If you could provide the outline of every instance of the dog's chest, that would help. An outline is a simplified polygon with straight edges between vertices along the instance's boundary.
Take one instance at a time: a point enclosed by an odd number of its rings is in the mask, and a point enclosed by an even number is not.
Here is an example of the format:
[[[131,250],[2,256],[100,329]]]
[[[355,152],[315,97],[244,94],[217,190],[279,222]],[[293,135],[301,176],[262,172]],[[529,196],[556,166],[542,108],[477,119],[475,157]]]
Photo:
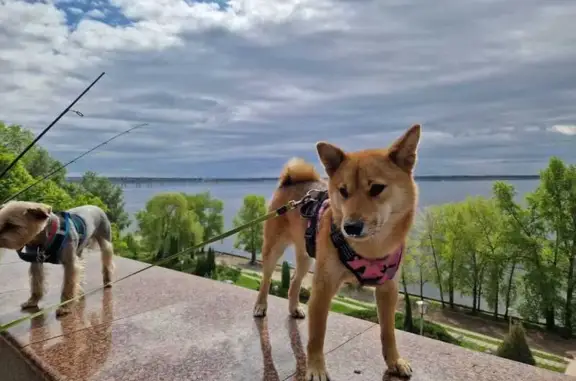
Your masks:
[[[368,259],[364,258],[353,250],[346,240],[340,229],[333,223],[331,223],[330,232],[330,240],[337,252],[341,263],[346,267],[359,284],[370,286],[376,286],[381,285],[385,282],[394,278],[399,267],[403,254],[403,246],[401,246],[394,252],[380,259]],[[319,231],[318,226],[323,214],[330,206],[329,199],[326,191],[319,192],[315,198],[311,199],[303,205],[300,211],[302,217],[308,220],[308,224],[305,234],[306,249],[309,256],[315,258],[316,254],[317,236]]]

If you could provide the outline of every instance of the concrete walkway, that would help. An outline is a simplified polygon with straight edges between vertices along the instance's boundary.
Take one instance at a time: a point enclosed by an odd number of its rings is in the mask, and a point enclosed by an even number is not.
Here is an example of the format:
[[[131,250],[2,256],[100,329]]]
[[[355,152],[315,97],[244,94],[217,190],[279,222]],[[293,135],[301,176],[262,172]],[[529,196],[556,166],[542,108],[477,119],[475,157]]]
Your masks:
[[[566,368],[565,374],[576,378],[576,360],[571,360],[571,361],[568,365],[567,370]]]

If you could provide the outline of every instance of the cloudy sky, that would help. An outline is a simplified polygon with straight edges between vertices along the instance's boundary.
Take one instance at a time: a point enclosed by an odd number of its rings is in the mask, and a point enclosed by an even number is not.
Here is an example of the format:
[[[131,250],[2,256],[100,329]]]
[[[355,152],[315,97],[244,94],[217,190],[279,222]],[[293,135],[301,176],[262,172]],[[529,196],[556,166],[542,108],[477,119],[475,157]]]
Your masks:
[[[336,143],[348,150],[386,146],[413,123],[423,123],[423,135],[417,174],[532,174],[545,165],[551,154],[576,163],[576,0],[445,0],[429,1],[397,0],[72,0],[32,1],[0,0],[0,121],[22,124],[38,133],[103,70],[107,74],[75,107],[84,117],[69,113],[41,142],[56,158],[66,161],[136,123],[147,122],[149,126],[120,139],[69,168],[72,175],[88,170],[116,176],[276,176],[284,162],[295,155],[317,162],[314,143],[321,139]]]

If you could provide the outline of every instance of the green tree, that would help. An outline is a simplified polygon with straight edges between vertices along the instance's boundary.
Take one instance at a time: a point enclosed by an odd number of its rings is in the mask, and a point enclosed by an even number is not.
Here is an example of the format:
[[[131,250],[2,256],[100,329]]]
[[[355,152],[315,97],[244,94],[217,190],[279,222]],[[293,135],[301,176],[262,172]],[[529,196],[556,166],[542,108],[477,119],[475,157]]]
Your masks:
[[[63,165],[61,163],[50,156],[47,150],[36,144],[22,157],[21,162],[29,174],[34,178],[43,177]],[[2,142],[2,147],[10,153],[17,155],[21,152],[35,139],[35,135],[31,131],[26,129],[19,125],[14,124],[10,125],[0,122],[0,142]],[[65,183],[66,170],[62,170],[51,176],[51,180],[60,186]]]
[[[560,292],[553,294],[556,298],[555,306],[559,306],[563,311],[563,324],[566,332],[569,336],[573,330],[573,302],[575,282],[574,269],[576,258],[576,165],[566,166],[563,161],[556,157],[552,157],[547,168],[540,172],[540,184],[532,196],[533,202],[543,223],[546,234],[550,238],[546,240],[546,250],[542,253],[550,255],[546,259],[551,263],[552,275],[564,280],[562,285],[556,282],[550,282],[559,288],[564,287],[564,300],[561,300]],[[553,316],[556,308],[548,312]]]
[[[50,180],[45,180],[18,197],[19,201],[28,201],[43,202],[52,206],[53,210],[65,210],[75,206],[83,205],[78,201],[83,201],[71,197],[66,191]],[[6,175],[0,182],[0,202],[8,198],[17,192],[35,182],[35,179],[32,177],[21,163],[17,163]],[[0,154],[0,170],[4,169],[11,163],[15,156],[10,153]],[[91,201],[96,204],[104,207],[102,201],[95,197],[90,196]]]
[[[525,271],[522,277],[522,291],[523,299],[519,309],[523,316],[535,320],[544,316],[547,328],[552,331],[555,327],[555,306],[558,302],[558,292],[561,280],[557,273],[557,269],[551,260],[552,254],[547,244],[547,234],[538,211],[538,197],[534,194],[527,196],[527,205],[525,209],[514,201],[515,191],[514,186],[501,182],[495,182],[493,189],[498,207],[503,213],[507,230],[507,235],[514,252],[522,253],[520,259]]]
[[[203,228],[199,222],[197,217],[191,208],[189,208],[186,197],[180,193],[161,193],[156,195],[148,201],[144,210],[140,211],[135,215],[139,226],[139,233],[142,238],[143,246],[149,249],[154,255],[154,260],[158,260],[167,256],[170,246],[173,237],[178,242],[178,250],[200,243],[204,235]]]
[[[200,223],[204,229],[204,239],[209,239],[214,237],[217,235],[222,234],[224,227],[224,218],[222,213],[224,204],[221,200],[211,197],[210,192],[202,192],[204,193],[192,194],[187,194],[186,196],[189,206],[198,217]]]
[[[406,249],[408,254],[403,261],[403,268],[409,276],[408,282],[411,284],[418,284],[420,297],[424,298],[424,286],[429,282],[434,282],[434,267],[433,258],[429,252],[428,240],[425,233],[421,229],[426,228],[420,223],[415,226],[410,232]]]
[[[256,264],[257,255],[261,250],[263,239],[263,223],[257,223],[241,231],[237,234],[234,246],[235,248],[245,250],[251,254],[250,264]],[[244,197],[243,205],[234,219],[234,226],[237,227],[264,215],[267,212],[264,197],[257,195],[248,195]]]
[[[412,332],[414,331],[414,326],[412,312],[411,300],[409,294],[407,290],[407,284],[405,272],[403,267],[401,274],[401,278],[403,287],[405,312],[404,315],[403,328],[405,331]]]
[[[443,279],[443,289],[447,291],[449,300],[450,307],[454,309],[454,296],[461,282],[462,278],[460,274],[462,268],[463,254],[467,252],[468,248],[468,243],[466,233],[465,217],[461,207],[457,204],[446,204],[441,206],[440,219],[438,228],[443,237],[440,253],[441,261],[444,274]]]
[[[497,356],[519,362],[531,365],[536,365],[536,363],[532,353],[526,341],[525,332],[520,322],[511,326],[511,330],[498,347],[496,354]]]
[[[445,244],[443,232],[442,217],[442,209],[438,207],[431,207],[426,209],[424,213],[421,213],[416,223],[418,246],[422,255],[428,256],[431,260],[432,264],[432,273],[431,278],[439,289],[441,302],[443,309],[445,306],[443,285],[445,282],[443,274],[442,258],[440,254]]]
[[[88,171],[84,175],[80,183],[83,188],[103,201],[107,206],[107,214],[111,222],[117,225],[120,230],[123,230],[130,225],[129,215],[124,210],[125,205],[123,191],[121,187],[112,183],[107,178],[98,176],[96,173]]]
[[[290,275],[291,269],[289,264],[287,261],[283,261],[282,265],[281,280],[281,287],[286,290],[288,290],[290,286],[290,281],[291,273]]]

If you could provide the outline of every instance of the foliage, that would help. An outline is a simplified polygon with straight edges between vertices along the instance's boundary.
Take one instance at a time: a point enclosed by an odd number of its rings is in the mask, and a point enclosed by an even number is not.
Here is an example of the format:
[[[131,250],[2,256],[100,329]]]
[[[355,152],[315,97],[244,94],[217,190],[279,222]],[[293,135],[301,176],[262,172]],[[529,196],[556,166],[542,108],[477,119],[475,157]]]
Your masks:
[[[47,150],[36,144],[24,155],[20,162],[28,173],[34,178],[42,177],[62,166],[62,163],[50,156]],[[16,155],[23,151],[35,138],[33,133],[19,125],[7,125],[0,121],[0,142],[2,142],[2,147],[8,152]],[[51,176],[51,180],[58,185],[63,185],[65,181],[66,170],[63,170]]]
[[[459,345],[460,341],[451,335],[441,326],[437,324],[424,320],[423,331],[424,336],[449,343]],[[344,314],[357,318],[370,321],[378,324],[378,317],[376,309],[358,309],[356,310],[348,311]],[[405,317],[403,313],[397,312],[395,316],[395,327],[400,330],[404,330],[404,323]],[[414,322],[411,332],[419,335],[420,319],[418,318],[413,320]]]
[[[576,319],[574,315],[576,279],[576,165],[565,165],[560,159],[552,157],[547,168],[541,171],[539,186],[520,200],[513,186],[504,182],[494,182],[492,198],[471,197],[459,202],[430,207],[421,212],[409,237],[408,252],[404,265],[406,280],[409,284],[420,284],[421,294],[426,282],[434,283],[440,290],[442,304],[455,308],[454,298],[457,293],[470,296],[472,300],[472,313],[490,309],[496,319],[502,312],[507,317],[509,309],[515,305],[523,318],[533,321],[545,321],[548,330],[556,330],[559,324],[566,337],[574,334]]]
[[[271,282],[269,292],[272,295],[278,296],[283,298],[287,298],[288,294],[288,289],[282,287],[282,282],[273,279]],[[310,290],[304,287],[301,287],[299,295],[299,301],[304,304],[306,304],[310,298]],[[260,290],[260,282],[258,282],[258,286],[256,290]]]
[[[107,178],[98,176],[95,172],[86,172],[83,176],[80,184],[85,190],[101,199],[108,206],[107,213],[108,217],[112,223],[116,224],[116,226],[122,231],[130,225],[130,221],[128,213],[124,209],[125,205],[122,188],[118,185],[116,185],[111,182]]]
[[[222,280],[231,280],[232,282],[237,283],[240,278],[241,274],[241,270],[237,268],[221,265],[216,265],[216,269],[217,279]]]
[[[176,242],[178,251],[197,244],[201,242],[204,233],[203,228],[200,224],[197,216],[191,208],[189,208],[187,199],[182,193],[161,193],[156,195],[147,202],[145,209],[140,211],[135,215],[138,222],[140,236],[145,247],[149,248],[154,254],[154,260],[156,261],[168,256],[168,250],[171,241]]]
[[[289,289],[290,285],[290,273],[291,269],[289,264],[286,260],[282,263],[281,280],[281,287],[287,290]]]
[[[263,222],[254,224],[238,233],[234,245],[235,248],[242,249],[252,254],[251,257],[250,263],[255,264],[256,262],[257,255],[261,250],[263,239]],[[234,219],[234,226],[238,227],[266,214],[267,211],[264,197],[257,195],[248,195],[244,197],[243,205]]]
[[[217,198],[212,198],[209,192],[201,192],[203,193],[191,194],[184,194],[187,199],[189,208],[193,210],[204,230],[203,240],[212,238],[222,233],[224,228],[224,218],[222,214],[223,210],[223,202]]]
[[[520,362],[531,365],[536,365],[536,363],[532,353],[526,341],[525,332],[521,323],[512,324],[511,330],[498,347],[496,354],[497,356]]]

